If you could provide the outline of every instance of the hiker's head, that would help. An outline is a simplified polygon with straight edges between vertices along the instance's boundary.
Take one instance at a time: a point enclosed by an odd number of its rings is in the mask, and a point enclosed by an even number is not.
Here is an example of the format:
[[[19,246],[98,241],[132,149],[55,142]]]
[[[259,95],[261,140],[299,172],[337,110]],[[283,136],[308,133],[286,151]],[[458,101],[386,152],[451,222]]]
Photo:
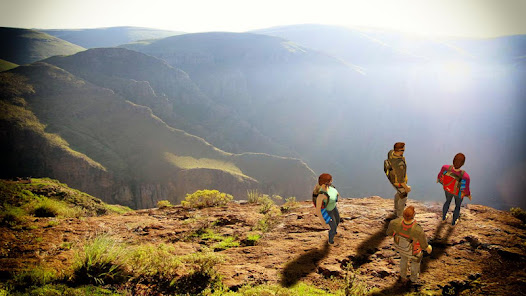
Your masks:
[[[409,206],[405,208],[403,212],[403,218],[405,221],[409,221],[413,220],[415,215],[415,211],[413,206]]]
[[[461,166],[462,167],[465,162],[465,155],[462,153],[457,153],[454,158],[453,160],[453,164],[454,168],[458,170]]]
[[[405,149],[405,143],[401,142],[398,142],[394,144],[394,148],[393,148],[396,154],[398,155],[402,155],[404,153]]]
[[[332,177],[331,175],[327,173],[324,173],[320,175],[318,179],[318,183],[320,186],[325,185],[330,185],[332,182]]]

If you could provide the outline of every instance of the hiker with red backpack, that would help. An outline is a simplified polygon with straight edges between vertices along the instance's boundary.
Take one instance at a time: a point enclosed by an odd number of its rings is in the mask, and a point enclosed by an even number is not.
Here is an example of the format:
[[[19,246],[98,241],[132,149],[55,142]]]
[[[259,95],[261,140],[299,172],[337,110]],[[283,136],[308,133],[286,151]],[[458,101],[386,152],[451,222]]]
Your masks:
[[[340,222],[340,217],[336,205],[339,195],[338,191],[332,185],[332,175],[325,173],[319,176],[318,182],[313,191],[313,202],[316,209],[316,215],[319,217],[322,224],[328,224],[330,228],[328,235],[328,240],[329,244],[334,244],[334,237],[337,232],[337,227]]]
[[[453,215],[452,225],[455,225],[460,215],[460,208],[464,197],[467,196],[470,200],[472,199],[469,187],[470,185],[470,176],[464,171],[460,169],[465,162],[465,155],[461,153],[457,153],[453,160],[453,165],[443,165],[437,177],[437,183],[441,183],[443,186],[446,198],[443,208],[443,221],[446,222],[446,216],[452,199],[455,198],[455,207]]]
[[[394,246],[401,256],[400,265],[400,279],[403,283],[407,283],[407,269],[408,261],[411,261],[411,271],[410,280],[412,283],[416,283],[420,270],[420,266],[423,256],[423,249],[428,253],[432,253],[432,247],[428,243],[424,232],[421,226],[415,221],[415,211],[413,206],[408,206],[403,212],[403,216],[390,221],[386,234],[393,237],[394,241]]]
[[[404,155],[405,147],[405,143],[401,142],[398,142],[394,144],[393,150],[388,151],[387,159],[384,162],[384,171],[388,179],[395,189],[396,193],[394,197],[394,212],[397,217],[401,217],[407,201],[408,194],[411,190],[411,186],[407,186],[407,168]]]

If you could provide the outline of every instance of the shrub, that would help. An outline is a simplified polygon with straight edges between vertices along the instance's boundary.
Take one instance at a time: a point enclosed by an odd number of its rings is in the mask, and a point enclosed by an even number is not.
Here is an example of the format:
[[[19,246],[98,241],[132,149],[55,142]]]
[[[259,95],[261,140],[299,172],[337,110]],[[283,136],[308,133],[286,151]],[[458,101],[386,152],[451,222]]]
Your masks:
[[[280,208],[283,213],[285,213],[289,211],[294,208],[298,207],[299,205],[300,204],[296,201],[296,197],[289,197],[288,199],[287,197],[285,204],[282,205],[281,208]]]
[[[220,192],[216,190],[199,190],[191,194],[187,194],[185,200],[181,203],[184,207],[195,208],[201,208],[217,206],[224,206],[233,199],[232,195]]]
[[[247,199],[249,203],[258,203],[261,195],[257,189],[253,189],[255,190],[247,190]]]
[[[520,219],[523,223],[526,223],[526,211],[518,207],[516,208],[511,208],[510,211],[513,217]]]
[[[181,277],[176,280],[172,281],[171,286],[174,287],[179,294],[187,294],[194,295],[202,293],[206,290],[209,292],[222,291],[223,287],[220,275],[215,271],[215,265],[216,265],[224,261],[223,257],[206,250],[204,252],[194,253],[180,257],[180,259],[190,271],[189,273]]]
[[[162,243],[158,245],[141,245],[133,247],[129,253],[128,251],[127,265],[130,266],[131,272],[135,278],[142,278],[140,279],[148,278],[149,280],[160,281],[168,281],[172,279],[176,273],[177,269],[181,267],[182,263],[174,254],[176,248]]]
[[[173,207],[173,205],[167,200],[161,200],[157,202],[157,206],[159,209],[170,208],[168,207]]]
[[[282,197],[278,195],[274,195],[270,196],[265,194],[261,195],[259,195],[257,203],[262,205],[259,211],[261,214],[265,214],[269,212],[272,207],[275,206],[275,201],[282,200]]]
[[[123,282],[127,277],[123,264],[125,251],[116,240],[105,235],[96,237],[93,241],[87,243],[84,247],[84,251],[78,254],[73,265],[73,281],[78,284],[90,284],[99,285]]]
[[[273,229],[279,222],[278,218],[281,214],[281,211],[275,206],[274,206],[264,215],[263,219],[259,220],[255,226],[254,226],[253,230],[258,230],[263,232],[267,232]]]

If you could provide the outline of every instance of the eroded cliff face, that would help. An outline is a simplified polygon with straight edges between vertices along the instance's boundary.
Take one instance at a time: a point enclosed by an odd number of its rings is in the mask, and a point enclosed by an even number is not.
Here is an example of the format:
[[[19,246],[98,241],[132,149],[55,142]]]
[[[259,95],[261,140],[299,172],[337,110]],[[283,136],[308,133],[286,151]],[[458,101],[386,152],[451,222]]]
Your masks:
[[[2,88],[2,103],[9,107],[8,116],[2,118],[0,135],[5,143],[2,162],[6,171],[1,177],[8,178],[33,176],[54,178],[108,202],[120,204],[135,208],[154,207],[159,200],[168,200],[177,205],[188,193],[204,189],[216,189],[232,195],[237,199],[246,199],[247,189],[256,189],[263,193],[302,197],[307,194],[314,181],[314,173],[300,160],[263,154],[233,154],[218,149],[201,138],[172,127],[155,115],[151,108],[127,101],[123,95],[135,95],[136,101],[159,99],[156,108],[160,110],[172,109],[171,103],[163,97],[157,97],[149,82],[128,79],[112,78],[107,83],[120,85],[114,90],[100,87],[85,81],[55,66],[44,63],[36,63],[29,66],[19,67],[8,75],[20,77],[32,89],[31,93],[19,94],[15,91],[4,93]],[[12,79],[6,76],[7,85]]]

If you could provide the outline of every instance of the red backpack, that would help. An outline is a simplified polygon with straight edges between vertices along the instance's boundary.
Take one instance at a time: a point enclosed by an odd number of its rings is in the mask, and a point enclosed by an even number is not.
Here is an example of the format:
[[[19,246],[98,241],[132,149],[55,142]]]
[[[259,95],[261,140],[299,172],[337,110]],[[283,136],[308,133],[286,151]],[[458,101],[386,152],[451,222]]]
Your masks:
[[[460,188],[461,186],[461,182],[463,178],[464,172],[462,169],[460,172],[460,176],[459,176],[455,173],[452,170],[452,166],[448,166],[450,167],[440,176],[439,181],[443,186],[444,190],[454,195],[459,195]]]

